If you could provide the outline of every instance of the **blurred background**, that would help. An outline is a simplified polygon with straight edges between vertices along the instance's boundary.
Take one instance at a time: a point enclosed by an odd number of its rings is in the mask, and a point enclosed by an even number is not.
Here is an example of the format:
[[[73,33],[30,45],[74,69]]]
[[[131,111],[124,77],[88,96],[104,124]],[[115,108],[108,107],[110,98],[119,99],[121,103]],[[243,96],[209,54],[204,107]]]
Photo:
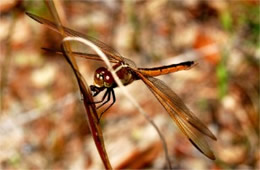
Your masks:
[[[197,61],[198,65],[190,70],[175,73],[159,77],[163,81],[180,96],[187,105],[211,130],[218,137],[217,141],[208,141],[217,158],[213,162],[196,150],[178,128],[161,105],[141,81],[137,81],[126,87],[144,110],[152,117],[167,141],[169,154],[174,169],[260,169],[259,130],[259,66],[260,52],[259,31],[260,9],[258,0],[219,0],[215,1],[195,0],[171,0],[101,1],[97,0],[79,1],[69,1],[65,0],[57,6],[62,22],[68,27],[101,40],[118,51],[121,55],[134,61],[140,67],[152,67],[192,60]],[[43,1],[1,0],[0,5],[0,66],[0,105],[0,169],[103,169],[102,163],[92,139],[87,123],[84,108],[74,76],[71,69],[62,56],[49,54],[43,51],[41,47],[59,48],[61,37],[56,33],[26,16],[24,12],[27,11],[45,18],[52,19]],[[167,167],[161,142],[155,130],[135,108],[122,93],[120,89],[116,89],[117,103],[103,115],[101,122],[107,151],[113,167],[119,169],[162,169]],[[81,71],[89,85],[93,83],[93,72],[103,63],[81,59],[77,59]]]

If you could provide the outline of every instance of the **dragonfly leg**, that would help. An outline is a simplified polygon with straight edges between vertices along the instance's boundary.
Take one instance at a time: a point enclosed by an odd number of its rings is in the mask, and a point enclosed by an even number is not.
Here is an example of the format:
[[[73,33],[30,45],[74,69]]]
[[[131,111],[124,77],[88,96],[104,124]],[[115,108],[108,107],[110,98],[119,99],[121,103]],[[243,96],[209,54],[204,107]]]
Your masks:
[[[94,97],[98,95],[99,93],[105,89],[105,87],[98,87],[94,85],[92,85],[91,84],[90,89],[92,93],[93,98]]]
[[[110,99],[110,95],[112,92],[112,99],[113,101],[112,102],[105,110],[100,113],[99,120],[101,119],[103,114],[110,108],[111,108],[111,107],[116,101],[116,99],[115,94],[113,89],[109,89],[111,90],[107,89],[109,90],[109,100],[107,100],[106,104]]]
[[[91,104],[96,104],[104,102],[105,103],[104,101],[107,95],[108,95],[109,98],[110,98],[110,92],[107,90],[100,101],[95,101]],[[97,109],[101,107],[102,106],[98,106]],[[107,99],[109,100],[111,99],[109,99]],[[103,105],[103,104],[102,103],[102,105]]]
[[[102,101],[103,103],[96,108],[99,109],[100,108],[108,102],[110,101],[110,98],[111,92],[108,88],[107,90],[102,98]],[[108,94],[107,100],[105,101],[104,100],[107,95]],[[104,101],[104,102],[103,102],[103,101]]]
[[[92,85],[90,87],[92,94],[93,97],[97,96],[97,95],[106,88],[103,87],[99,87]],[[102,103],[105,99],[108,94],[108,91],[106,91],[104,95],[100,101],[88,102],[88,104],[93,104]]]

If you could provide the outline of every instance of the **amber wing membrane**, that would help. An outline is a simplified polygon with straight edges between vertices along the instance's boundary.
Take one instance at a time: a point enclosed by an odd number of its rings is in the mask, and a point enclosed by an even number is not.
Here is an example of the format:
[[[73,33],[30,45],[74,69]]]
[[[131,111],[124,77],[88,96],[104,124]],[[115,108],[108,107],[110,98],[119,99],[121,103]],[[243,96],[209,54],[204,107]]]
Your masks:
[[[81,58],[93,60],[100,61],[104,62],[103,61],[100,57],[99,55],[95,54],[88,53],[76,52],[72,51],[72,54],[77,57],[81,57]],[[60,55],[64,55],[63,54],[60,50],[47,48],[41,48],[44,50],[49,53]],[[109,61],[112,63],[118,63],[118,61],[113,58],[112,58],[108,56]]]
[[[139,72],[141,72],[143,75],[153,77],[167,74],[175,72],[182,70],[186,70],[189,69],[195,65],[196,63],[192,61],[188,61],[186,62],[179,63],[177,64],[173,64],[165,66],[150,68],[138,68]]]
[[[217,139],[204,124],[189,110],[178,96],[166,85],[161,80],[151,77],[146,77],[141,73],[137,71],[135,71],[136,75],[146,84],[159,101],[164,107],[171,117],[176,123],[181,130],[189,139],[194,146],[210,159],[215,159],[215,157],[208,144],[205,138],[205,135],[215,140]]]
[[[114,61],[123,62],[127,61],[132,62],[131,60],[123,58],[119,53],[112,48],[107,45],[104,43],[92,37],[85,35],[81,33],[68,28],[63,26],[63,28],[65,32],[66,35],[71,36],[81,37],[86,39],[90,41],[99,47],[108,57],[111,61],[113,59]],[[56,24],[53,22],[43,18],[30,13],[26,12],[27,15],[36,21],[40,23],[45,25],[51,29],[59,33],[60,33],[58,29],[57,28]]]

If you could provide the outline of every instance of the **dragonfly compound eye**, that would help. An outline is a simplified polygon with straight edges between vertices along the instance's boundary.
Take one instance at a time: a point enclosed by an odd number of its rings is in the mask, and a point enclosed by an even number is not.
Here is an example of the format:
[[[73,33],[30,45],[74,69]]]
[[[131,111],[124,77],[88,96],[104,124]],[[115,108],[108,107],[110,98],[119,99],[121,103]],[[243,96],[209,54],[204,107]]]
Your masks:
[[[105,73],[109,71],[105,68],[103,67],[101,67],[97,69],[94,76],[94,82],[97,86],[102,87],[104,86],[104,81]]]
[[[107,87],[111,87],[113,85],[114,81],[112,74],[108,71],[104,74],[104,86]]]

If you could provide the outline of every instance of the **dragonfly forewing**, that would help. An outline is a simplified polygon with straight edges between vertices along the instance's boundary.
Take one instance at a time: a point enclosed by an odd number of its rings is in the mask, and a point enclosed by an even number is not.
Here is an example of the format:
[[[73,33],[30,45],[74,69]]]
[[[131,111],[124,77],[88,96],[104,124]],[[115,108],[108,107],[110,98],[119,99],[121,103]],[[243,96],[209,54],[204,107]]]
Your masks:
[[[98,61],[102,61],[103,63],[103,61],[100,57],[99,55],[95,54],[88,53],[78,52],[73,51],[71,52],[74,56],[86,59],[94,60]],[[49,53],[60,55],[63,55],[63,53],[59,50],[47,48],[41,48],[44,50]],[[107,56],[109,61],[112,63],[118,63],[118,61],[113,58],[109,56]]]
[[[131,63],[135,63],[129,59],[127,59],[123,57],[115,50],[104,43],[90,36],[88,36],[79,32],[73,30],[69,28],[63,26],[64,31],[67,36],[73,36],[80,37],[86,39],[90,41],[99,47],[108,57],[113,58],[114,58],[115,61],[129,63],[127,62]],[[60,33],[55,23],[51,21],[35,15],[30,13],[26,12],[26,14],[36,21],[40,23],[45,25],[51,29],[59,33]]]

